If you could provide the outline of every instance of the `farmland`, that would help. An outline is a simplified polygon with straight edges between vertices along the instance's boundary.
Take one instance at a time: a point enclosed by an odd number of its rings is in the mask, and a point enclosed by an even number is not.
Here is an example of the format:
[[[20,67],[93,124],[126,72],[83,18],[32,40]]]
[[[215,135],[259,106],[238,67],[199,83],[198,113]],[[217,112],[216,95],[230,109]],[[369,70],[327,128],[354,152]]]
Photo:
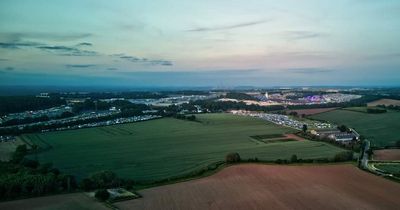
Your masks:
[[[226,168],[212,176],[196,180],[142,190],[143,198],[129,201],[119,202],[114,205],[121,209],[240,209],[286,209],[397,209],[400,204],[398,197],[400,193],[400,184],[364,172],[351,165],[298,166],[286,166],[251,164],[243,164]]]
[[[378,164],[374,164],[374,167],[378,168],[378,169],[394,175],[400,177],[400,163],[376,163]]]
[[[360,134],[364,136],[372,142],[372,146],[383,147],[388,145],[390,146],[394,145],[396,141],[400,139],[398,132],[400,129],[400,112],[392,111],[388,111],[387,113],[375,114],[364,113],[359,111],[341,110],[336,110],[328,112],[319,114],[311,116],[311,118],[319,120],[323,120],[331,122],[339,125],[343,124],[356,129]]]
[[[384,149],[380,150],[374,150],[373,159],[376,160],[400,160],[400,149]]]
[[[320,158],[331,158],[343,149],[320,142],[307,141],[309,140],[272,143],[264,143],[249,137],[259,135],[267,135],[276,136],[295,131],[289,128],[283,127],[258,119],[227,114],[208,114],[197,116],[197,122],[167,118],[144,122],[103,127],[27,135],[20,137],[27,142],[37,144],[45,149],[36,156],[41,163],[51,162],[63,172],[72,174],[81,179],[94,172],[102,170],[110,170],[122,177],[131,178],[138,181],[156,180],[179,176],[207,167],[209,164],[224,160],[225,155],[230,152],[238,152],[243,159],[254,158],[265,160],[288,159],[294,154],[303,159]]]

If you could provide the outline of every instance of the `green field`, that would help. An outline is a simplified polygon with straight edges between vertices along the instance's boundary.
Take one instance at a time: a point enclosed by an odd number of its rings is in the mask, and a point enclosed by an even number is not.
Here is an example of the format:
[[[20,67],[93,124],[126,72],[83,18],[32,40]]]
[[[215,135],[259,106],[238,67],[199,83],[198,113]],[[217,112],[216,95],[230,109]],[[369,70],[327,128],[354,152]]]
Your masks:
[[[400,176],[400,163],[383,163],[381,164],[374,164],[375,167],[379,169],[388,173],[395,174],[393,175]]]
[[[365,136],[369,140],[370,140],[373,146],[381,147],[386,146],[390,146],[394,145],[397,140],[400,140],[400,112],[393,111],[389,111],[386,113],[375,114],[365,113],[360,112],[361,109],[355,109],[358,111],[342,110],[336,110],[315,115],[311,116],[311,118],[319,120],[323,120],[331,122],[339,125],[343,124],[350,127],[355,128],[360,134]]]
[[[259,119],[227,114],[205,114],[196,116],[199,122],[188,121],[166,118],[143,122],[104,127],[36,134],[21,136],[27,141],[31,141],[47,148],[52,147],[38,154],[39,161],[43,163],[50,162],[63,171],[75,175],[80,178],[84,177],[91,173],[101,170],[112,170],[122,177],[128,177],[139,181],[148,180],[156,180],[185,174],[218,161],[224,160],[225,155],[230,152],[238,152],[245,159],[256,157],[261,160],[289,159],[292,154],[296,154],[300,158],[322,158],[327,157],[331,158],[338,152],[343,150],[325,143],[309,141],[294,141],[278,143],[263,143],[252,138],[249,136],[261,135],[280,136],[279,134],[294,132],[292,129],[275,125]]]

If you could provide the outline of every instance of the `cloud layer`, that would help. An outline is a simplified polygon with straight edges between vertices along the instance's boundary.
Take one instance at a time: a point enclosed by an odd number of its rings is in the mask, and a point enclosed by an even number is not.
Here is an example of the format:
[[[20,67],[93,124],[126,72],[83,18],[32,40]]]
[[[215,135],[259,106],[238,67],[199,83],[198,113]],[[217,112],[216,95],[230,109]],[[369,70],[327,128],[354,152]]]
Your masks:
[[[144,64],[155,65],[167,66],[171,66],[173,65],[172,61],[159,59],[155,59],[143,58],[127,55],[126,55],[122,53],[118,54],[115,54],[111,55],[111,56],[124,60],[134,63]]]
[[[189,32],[200,32],[215,31],[228,30],[233,29],[247,27],[262,24],[263,24],[270,21],[267,20],[260,20],[256,21],[253,21],[237,23],[237,24],[224,25],[208,27],[197,27],[192,29],[186,30]]]

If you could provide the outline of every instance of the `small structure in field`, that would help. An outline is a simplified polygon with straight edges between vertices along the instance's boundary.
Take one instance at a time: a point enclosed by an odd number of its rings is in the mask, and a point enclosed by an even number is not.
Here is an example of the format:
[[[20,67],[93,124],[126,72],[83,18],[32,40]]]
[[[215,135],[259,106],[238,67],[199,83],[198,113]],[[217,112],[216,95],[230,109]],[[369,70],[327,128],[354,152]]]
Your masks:
[[[107,189],[108,193],[110,194],[109,201],[114,202],[118,201],[127,200],[138,198],[141,196],[137,194],[129,191],[123,188],[113,188],[111,189]]]

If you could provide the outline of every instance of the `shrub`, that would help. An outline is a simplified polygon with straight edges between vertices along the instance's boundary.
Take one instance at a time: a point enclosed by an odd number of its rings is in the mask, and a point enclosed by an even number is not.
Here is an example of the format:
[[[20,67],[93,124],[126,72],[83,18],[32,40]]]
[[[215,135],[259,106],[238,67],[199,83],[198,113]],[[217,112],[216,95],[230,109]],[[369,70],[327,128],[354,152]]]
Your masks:
[[[290,162],[294,163],[298,162],[297,154],[296,156],[295,154],[291,156],[291,161]]]
[[[194,115],[190,115],[192,116],[188,116],[187,119],[187,120],[191,121],[195,121],[196,120],[196,116]]]
[[[95,173],[90,176],[90,180],[91,180],[95,188],[99,189],[100,188],[104,188],[117,187],[119,181],[116,175],[116,174],[111,171],[109,171],[105,170],[107,171],[102,171]]]
[[[225,159],[227,163],[235,163],[240,162],[241,159],[239,154],[237,153],[230,153],[226,155]]]
[[[82,180],[80,184],[80,188],[84,190],[85,191],[91,191],[89,190],[93,189],[93,183],[90,179],[86,178]]]
[[[13,154],[12,158],[12,162],[17,163],[21,162],[27,153],[28,149],[27,151],[27,148],[25,144],[23,145],[19,145],[16,149],[16,150]]]
[[[20,163],[22,165],[29,168],[36,169],[39,165],[38,161],[28,159],[24,158]]]
[[[400,147],[400,140],[396,141],[396,144],[394,144],[398,147]]]
[[[95,193],[95,197],[101,201],[103,201],[107,200],[110,196],[109,192],[105,189],[99,189],[101,190],[97,190]]]
[[[381,113],[385,113],[388,111],[386,109],[378,108],[367,108],[367,112],[370,113],[377,114]]]
[[[343,151],[345,152],[341,152],[335,155],[334,160],[335,162],[348,161],[353,159],[353,152],[351,151]]]

